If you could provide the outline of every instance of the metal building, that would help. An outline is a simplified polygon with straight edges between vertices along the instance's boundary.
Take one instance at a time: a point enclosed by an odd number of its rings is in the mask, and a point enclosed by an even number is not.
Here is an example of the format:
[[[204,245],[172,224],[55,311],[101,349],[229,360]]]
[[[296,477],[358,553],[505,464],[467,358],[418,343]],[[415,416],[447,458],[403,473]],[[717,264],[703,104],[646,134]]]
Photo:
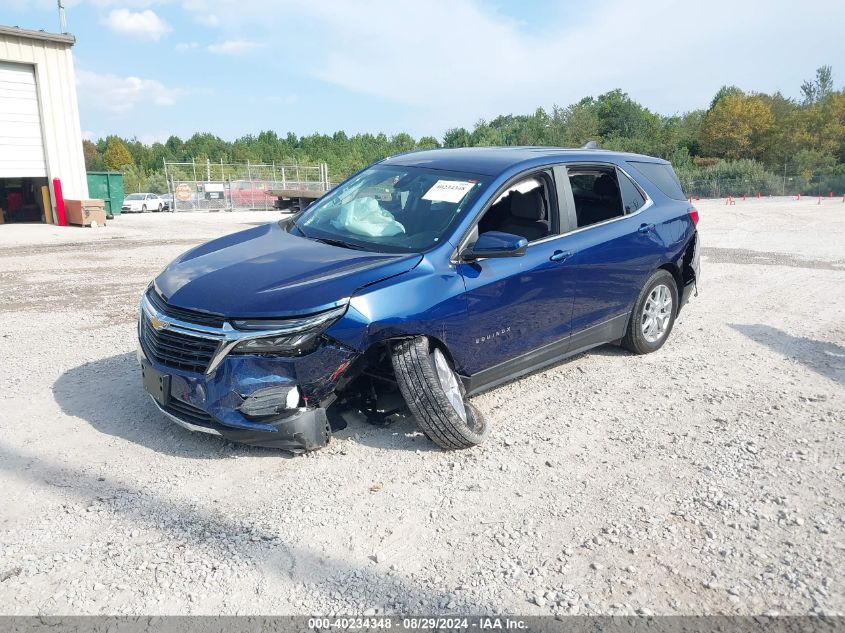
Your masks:
[[[55,205],[53,179],[60,178],[63,197],[71,199],[87,199],[88,192],[73,63],[71,49],[76,39],[70,34],[57,34],[0,26],[0,206],[7,222],[38,222],[45,214],[41,186],[48,185],[51,199]]]

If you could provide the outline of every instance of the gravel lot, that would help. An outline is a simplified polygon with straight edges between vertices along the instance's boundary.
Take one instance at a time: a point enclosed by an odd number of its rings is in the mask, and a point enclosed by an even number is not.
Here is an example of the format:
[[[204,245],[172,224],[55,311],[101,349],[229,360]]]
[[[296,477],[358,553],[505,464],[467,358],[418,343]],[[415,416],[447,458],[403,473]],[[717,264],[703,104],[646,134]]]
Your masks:
[[[659,353],[637,358],[609,345],[478,397],[474,400],[494,424],[490,440],[477,449],[456,453],[441,452],[405,422],[386,429],[357,424],[338,434],[327,449],[294,459],[270,450],[241,447],[175,427],[156,411],[142,389],[134,355],[137,300],[148,281],[172,258],[195,243],[277,217],[272,213],[123,216],[101,229],[0,226],[0,609],[3,614],[194,614],[456,613],[575,614],[611,613],[674,614],[845,613],[845,204],[782,199],[742,202],[700,201],[704,282]]]

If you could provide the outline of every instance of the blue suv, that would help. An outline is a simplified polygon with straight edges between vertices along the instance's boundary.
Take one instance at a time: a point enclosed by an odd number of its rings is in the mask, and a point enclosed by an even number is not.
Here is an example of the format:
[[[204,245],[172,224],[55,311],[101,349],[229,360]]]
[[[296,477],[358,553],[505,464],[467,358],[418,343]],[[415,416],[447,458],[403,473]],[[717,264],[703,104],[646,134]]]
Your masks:
[[[160,409],[177,424],[239,442],[300,452],[325,446],[353,409],[380,423],[409,409],[428,438],[446,449],[461,449],[480,443],[489,431],[483,414],[468,400],[470,396],[598,345],[615,341],[637,354],[653,352],[665,344],[679,311],[696,287],[699,271],[697,211],[688,204],[670,163],[651,157],[600,150],[512,147],[420,151],[388,158],[358,172],[297,215],[217,239],[186,252],[161,272],[142,297],[138,333],[144,386]]]

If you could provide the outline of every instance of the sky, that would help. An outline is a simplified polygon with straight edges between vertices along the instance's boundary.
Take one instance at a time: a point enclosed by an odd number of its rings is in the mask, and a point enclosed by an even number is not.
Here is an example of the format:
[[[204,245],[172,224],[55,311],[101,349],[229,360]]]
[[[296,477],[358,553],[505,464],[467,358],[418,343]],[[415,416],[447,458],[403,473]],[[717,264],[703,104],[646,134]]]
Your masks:
[[[845,48],[842,44],[845,2],[814,0],[671,2],[667,0],[520,1],[444,0],[64,0],[68,31],[78,38],[73,50],[84,136],[95,139],[113,133],[151,143],[175,134],[185,139],[195,132],[210,132],[228,140],[263,130],[285,133],[380,132],[442,137],[447,128],[472,125],[500,114],[524,114],[620,88],[652,110],[666,116],[705,107],[721,84],[735,84],[748,91],[775,92],[798,98],[800,85],[821,65],[832,64],[836,88],[845,86]],[[0,24],[57,32],[60,28],[56,0],[1,0]]]

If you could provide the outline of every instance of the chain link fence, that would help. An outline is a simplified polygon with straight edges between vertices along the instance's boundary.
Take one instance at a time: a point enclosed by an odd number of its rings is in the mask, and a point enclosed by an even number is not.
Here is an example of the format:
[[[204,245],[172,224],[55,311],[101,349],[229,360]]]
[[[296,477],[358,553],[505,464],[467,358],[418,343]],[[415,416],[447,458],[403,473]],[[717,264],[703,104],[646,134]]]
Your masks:
[[[688,196],[702,198],[750,197],[763,196],[794,196],[798,194],[825,197],[835,197],[845,195],[845,175],[786,175],[780,176],[768,173],[757,177],[735,178],[697,178],[679,174],[683,190]]]
[[[201,211],[270,210],[279,207],[279,200],[284,198],[305,199],[317,198],[332,187],[328,174],[328,167],[324,162],[317,165],[232,163],[214,162],[207,160],[203,162],[164,162],[165,177],[167,181],[170,209],[177,212]]]

